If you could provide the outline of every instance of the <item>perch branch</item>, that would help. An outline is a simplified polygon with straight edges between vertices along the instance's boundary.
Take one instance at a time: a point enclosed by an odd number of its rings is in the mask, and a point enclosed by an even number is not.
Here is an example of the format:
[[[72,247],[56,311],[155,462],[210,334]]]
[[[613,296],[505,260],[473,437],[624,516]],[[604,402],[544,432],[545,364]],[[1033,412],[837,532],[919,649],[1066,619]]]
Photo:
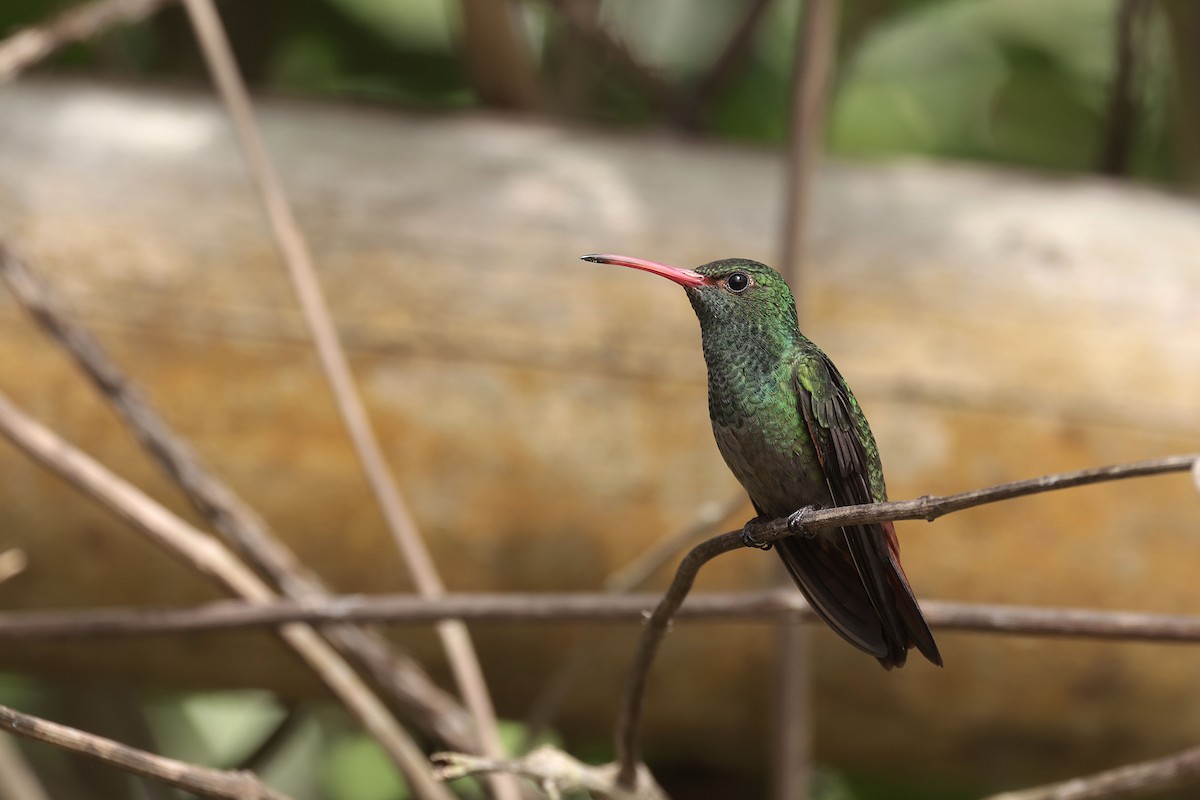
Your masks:
[[[221,771],[160,756],[124,745],[114,741],[0,706],[0,730],[76,753],[128,772],[161,781],[175,787],[208,797],[236,800],[287,800],[286,796],[267,787],[253,773]]]
[[[20,412],[4,395],[0,393],[0,432],[36,461],[45,466],[146,535],[153,542],[230,592],[252,602],[267,602],[277,598],[269,587],[219,542],[195,528],[37,422]],[[422,752],[353,670],[310,626],[292,624],[280,628],[280,636],[306,661],[355,718],[370,732],[401,770],[419,797],[434,800],[451,800],[445,789],[433,780]]]
[[[17,301],[50,339],[63,348],[122,418],[140,444],[183,491],[195,508],[262,574],[268,577],[285,595],[294,598],[323,598],[331,595],[313,571],[307,569],[281,541],[264,520],[204,464],[187,443],[167,424],[88,330],[66,312],[41,274],[29,262],[16,256],[0,238],[0,275]],[[438,687],[414,659],[392,647],[385,639],[364,629],[347,626],[329,626],[321,632],[364,669],[406,715],[418,723],[425,732],[459,750],[474,752],[479,748],[467,714],[455,698]]]
[[[793,533],[803,535],[810,530],[904,519],[923,519],[931,521],[942,515],[976,506],[1027,495],[1105,481],[1192,470],[1200,454],[1189,454],[1049,475],[941,497],[926,496],[913,500],[820,509],[802,509],[785,519],[777,519],[754,528],[755,536],[763,545]],[[640,640],[629,675],[618,721],[616,749],[620,766],[618,780],[622,786],[633,787],[640,761],[640,727],[649,669],[670,621],[688,594],[701,567],[715,556],[744,546],[741,531],[732,531],[697,545],[681,562],[672,583],[651,616]]]
[[[253,179],[258,188],[270,226],[307,323],[321,365],[346,428],[368,480],[419,593],[426,598],[439,597],[446,590],[409,509],[393,479],[359,393],[318,280],[310,252],[260,134],[246,89],[212,0],[185,0],[185,4],[216,87],[227,109]],[[446,619],[437,629],[457,684],[474,719],[482,751],[491,758],[503,755],[493,706],[475,649],[464,623]],[[502,800],[517,800],[515,785],[500,780],[491,787]]]
[[[984,800],[1092,800],[1130,796],[1141,796],[1149,789],[1162,789],[1185,779],[1200,776],[1200,747],[1195,747],[1164,758],[1136,763],[1053,784],[994,795]]]
[[[173,0],[98,0],[63,12],[47,22],[21,30],[0,41],[0,84],[10,81],[63,46],[91,38],[120,23],[134,23],[152,14]]]

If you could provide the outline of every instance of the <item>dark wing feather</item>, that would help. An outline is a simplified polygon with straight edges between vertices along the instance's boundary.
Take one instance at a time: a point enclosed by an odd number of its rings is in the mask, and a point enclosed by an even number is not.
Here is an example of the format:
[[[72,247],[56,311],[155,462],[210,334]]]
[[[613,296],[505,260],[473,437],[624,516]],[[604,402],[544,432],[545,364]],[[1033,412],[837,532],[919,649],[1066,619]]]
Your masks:
[[[891,523],[843,527],[840,537],[793,538],[781,540],[778,548],[787,568],[819,616],[848,641],[879,659],[887,669],[904,665],[908,648],[914,645],[933,663],[941,665],[941,657],[898,560],[898,543]],[[833,499],[838,506],[872,503],[878,499],[872,489],[872,471],[878,472],[877,455],[864,444],[865,421],[835,366],[821,353],[804,357],[796,364],[795,381],[798,402]]]

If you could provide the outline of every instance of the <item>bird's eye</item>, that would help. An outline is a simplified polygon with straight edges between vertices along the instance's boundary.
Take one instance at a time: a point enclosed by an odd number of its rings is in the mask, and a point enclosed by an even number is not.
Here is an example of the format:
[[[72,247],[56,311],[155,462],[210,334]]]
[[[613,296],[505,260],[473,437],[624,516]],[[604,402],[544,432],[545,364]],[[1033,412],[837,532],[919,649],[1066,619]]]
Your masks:
[[[746,273],[738,271],[731,274],[727,277],[725,283],[729,290],[735,294],[739,294],[745,291],[751,284],[751,279]]]

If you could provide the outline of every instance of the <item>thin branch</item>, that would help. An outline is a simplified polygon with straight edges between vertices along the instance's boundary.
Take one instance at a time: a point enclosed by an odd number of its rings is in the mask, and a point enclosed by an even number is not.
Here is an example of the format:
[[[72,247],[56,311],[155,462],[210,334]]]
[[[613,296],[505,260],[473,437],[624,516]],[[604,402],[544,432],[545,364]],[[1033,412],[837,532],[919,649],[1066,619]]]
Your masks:
[[[902,519],[924,519],[931,521],[939,516],[975,506],[1042,492],[1119,479],[1191,470],[1200,454],[1190,454],[1050,475],[942,497],[926,496],[915,500],[818,509],[802,509],[786,519],[777,519],[754,528],[755,537],[764,545],[790,534],[805,535],[812,530]],[[616,748],[620,765],[619,783],[632,788],[640,762],[640,727],[649,670],[668,625],[690,590],[700,567],[718,555],[743,546],[742,533],[734,531],[699,544],[683,560],[670,587],[651,616],[640,640],[631,669],[618,722]]]
[[[444,780],[453,780],[470,775],[505,774],[517,775],[533,781],[553,800],[571,792],[585,792],[598,800],[667,800],[667,796],[657,784],[648,770],[642,766],[636,788],[624,788],[615,780],[616,764],[596,766],[584,764],[568,754],[552,746],[543,746],[519,758],[509,759],[492,759],[456,753],[435,753],[432,757],[438,777]]]
[[[616,750],[619,764],[618,785],[626,789],[635,788],[641,760],[640,725],[645,699],[645,691],[650,668],[669,623],[687,596],[701,567],[711,559],[743,545],[739,533],[731,532],[697,545],[682,560],[671,585],[651,615],[640,639],[629,673],[617,726]]]
[[[903,520],[921,520],[932,521],[947,514],[978,506],[1046,492],[1105,482],[1192,470],[1200,458],[1200,453],[1191,453],[1052,474],[944,496],[924,496],[911,500],[818,509],[811,508],[801,509],[786,520],[774,520],[754,533],[765,543],[784,535],[789,526],[797,533],[813,530],[851,525]]]
[[[804,248],[810,220],[810,195],[817,163],[823,149],[827,101],[835,61],[839,0],[806,0],[796,30],[791,91],[784,218],[781,227],[781,271],[799,301],[804,299]],[[805,629],[784,621],[777,633],[774,723],[777,750],[774,760],[774,796],[779,800],[807,800],[811,781],[811,721],[810,672]]]
[[[119,24],[128,24],[138,22],[174,0],[98,0],[66,11],[43,24],[26,28],[0,41],[0,84],[10,81],[63,46],[94,37]]]
[[[611,574],[604,582],[605,591],[612,594],[627,593],[643,585],[663,566],[681,550],[692,545],[696,541],[714,534],[721,523],[747,503],[745,496],[739,493],[722,502],[712,501],[704,504],[691,522],[679,530],[665,535],[625,565]],[[525,743],[533,742],[548,725],[567,696],[576,678],[588,663],[597,644],[594,639],[584,637],[577,640],[566,655],[560,658],[557,668],[542,683],[542,687],[526,715]]]
[[[270,226],[300,304],[320,362],[338,408],[368,480],[420,595],[432,598],[445,594],[445,588],[409,509],[393,479],[355,383],[319,283],[307,245],[261,137],[246,90],[212,0],[185,0],[185,4],[216,87],[229,113],[249,169],[258,188]],[[458,686],[473,717],[484,754],[493,757],[503,756],[494,709],[475,649],[465,625],[449,619],[439,624],[438,631]],[[515,785],[503,780],[492,787],[503,800],[517,800]]]
[[[36,461],[63,478],[148,537],[154,543],[232,593],[252,602],[265,603],[277,598],[273,591],[255,574],[218,541],[195,528],[36,421],[21,413],[4,395],[0,393],[0,432]],[[303,658],[357,720],[375,738],[401,770],[419,797],[434,800],[451,800],[445,789],[433,780],[421,751],[349,665],[309,626],[292,624],[280,628],[280,636]]]
[[[122,418],[140,444],[171,479],[180,487],[193,505],[260,573],[269,578],[286,595],[297,599],[330,597],[330,593],[317,576],[296,558],[264,520],[205,464],[185,441],[169,426],[88,330],[66,312],[43,277],[31,264],[15,255],[0,238],[0,275],[14,296],[41,329],[70,356]],[[437,686],[416,661],[374,633],[353,627],[329,626],[321,632],[365,670],[407,716],[419,724],[424,731],[458,750],[473,751],[479,749],[469,717],[455,698]]]
[[[1044,786],[1003,793],[989,797],[984,800],[1091,800],[1143,795],[1148,789],[1162,789],[1185,780],[1200,777],[1200,746],[1164,758],[1123,766],[1091,775]]]
[[[739,509],[748,506],[748,501],[744,494],[739,493],[721,502],[714,501],[704,505],[691,522],[676,532],[667,534],[605,580],[604,587],[606,591],[614,593],[628,592],[646,584],[657,571],[664,566],[681,550],[699,539],[713,535],[719,525]]]
[[[108,739],[19,712],[5,706],[0,706],[0,730],[76,753],[128,772],[164,782],[172,786],[209,797],[231,800],[287,800],[286,796],[266,786],[253,773],[221,771],[160,756],[130,747]]]
[[[484,624],[585,622],[609,624],[644,622],[662,596],[658,594],[561,593],[449,594],[432,601],[410,595],[344,596],[305,601],[282,600],[262,602],[221,601],[182,609],[95,609],[13,612],[0,613],[0,642],[39,640],[99,639],[186,634],[270,627],[291,623],[373,622],[400,625],[426,625],[451,617]],[[926,600],[921,605],[929,625],[941,630],[1033,636],[1167,643],[1200,642],[1200,616],[1159,614],[1116,610],[1035,607]],[[784,618],[814,623],[818,620],[801,595],[789,588],[761,591],[691,594],[673,618],[680,621],[766,620]]]

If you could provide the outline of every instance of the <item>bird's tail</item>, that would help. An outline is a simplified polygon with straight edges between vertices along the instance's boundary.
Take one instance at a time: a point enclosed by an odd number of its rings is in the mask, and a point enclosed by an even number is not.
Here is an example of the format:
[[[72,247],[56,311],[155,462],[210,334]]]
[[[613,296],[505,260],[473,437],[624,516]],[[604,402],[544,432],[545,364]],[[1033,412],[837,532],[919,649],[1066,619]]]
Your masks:
[[[904,666],[909,648],[914,646],[930,661],[941,667],[942,659],[899,561],[898,545],[891,522],[877,525],[851,527],[830,537],[788,537],[778,541],[776,547],[790,574],[817,614],[836,632],[853,645],[875,657],[887,669]]]

